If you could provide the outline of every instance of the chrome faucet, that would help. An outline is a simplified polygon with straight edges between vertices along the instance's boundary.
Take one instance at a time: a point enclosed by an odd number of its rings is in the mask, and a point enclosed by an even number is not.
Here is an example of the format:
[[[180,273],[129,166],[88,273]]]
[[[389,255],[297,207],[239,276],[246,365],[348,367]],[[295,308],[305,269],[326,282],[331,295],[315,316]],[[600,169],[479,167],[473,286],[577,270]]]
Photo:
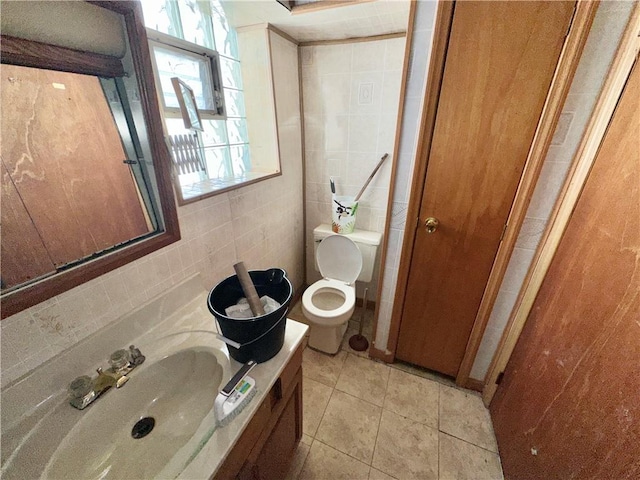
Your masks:
[[[71,382],[68,389],[70,396],[70,404],[74,407],[81,410],[87,407],[101,395],[112,387],[119,388],[123,386],[130,378],[126,375],[130,372],[137,366],[144,362],[145,358],[138,349],[131,345],[129,351],[123,349],[115,352],[110,357],[109,362],[111,366],[105,372],[101,367],[96,370],[98,375],[94,378],[85,375],[78,377]]]

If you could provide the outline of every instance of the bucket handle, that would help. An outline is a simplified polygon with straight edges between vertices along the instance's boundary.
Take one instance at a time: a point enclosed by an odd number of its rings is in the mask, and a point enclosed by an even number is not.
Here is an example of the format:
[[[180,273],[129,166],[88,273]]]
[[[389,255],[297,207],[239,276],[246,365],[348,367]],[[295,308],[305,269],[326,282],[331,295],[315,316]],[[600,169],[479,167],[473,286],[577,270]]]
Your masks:
[[[250,341],[245,343],[241,344],[228,338],[216,333],[216,337],[220,340],[229,345],[237,349],[244,347],[253,343],[259,340],[263,337],[269,333],[284,320],[286,320],[286,311],[281,318],[273,325],[266,331],[257,337]]]

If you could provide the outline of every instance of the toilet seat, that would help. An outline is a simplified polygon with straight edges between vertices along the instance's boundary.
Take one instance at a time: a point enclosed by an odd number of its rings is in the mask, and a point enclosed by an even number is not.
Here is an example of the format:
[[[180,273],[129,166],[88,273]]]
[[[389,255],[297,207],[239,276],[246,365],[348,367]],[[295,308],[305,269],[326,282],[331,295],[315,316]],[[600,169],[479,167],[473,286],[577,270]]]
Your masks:
[[[344,322],[343,316],[353,309],[355,304],[355,288],[340,281],[329,279],[323,279],[316,282],[305,290],[303,294],[303,307],[308,313],[321,320],[326,326],[330,326],[333,320],[337,320],[337,324]],[[323,290],[334,290],[338,294],[344,295],[344,302],[340,307],[330,310],[324,310],[315,306],[312,299],[315,294]]]
[[[350,239],[341,235],[332,235],[322,240],[317,248],[316,257],[317,264],[320,272],[325,279],[333,279],[348,284],[353,284],[357,279],[362,269],[362,255],[357,245]]]

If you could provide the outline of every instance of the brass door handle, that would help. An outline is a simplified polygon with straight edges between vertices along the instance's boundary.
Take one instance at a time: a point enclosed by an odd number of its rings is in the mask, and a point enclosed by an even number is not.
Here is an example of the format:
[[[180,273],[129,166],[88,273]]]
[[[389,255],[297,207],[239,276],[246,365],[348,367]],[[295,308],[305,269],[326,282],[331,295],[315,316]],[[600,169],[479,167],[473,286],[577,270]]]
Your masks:
[[[425,226],[428,234],[434,233],[437,229],[439,225],[439,220],[434,217],[428,217],[425,221]]]

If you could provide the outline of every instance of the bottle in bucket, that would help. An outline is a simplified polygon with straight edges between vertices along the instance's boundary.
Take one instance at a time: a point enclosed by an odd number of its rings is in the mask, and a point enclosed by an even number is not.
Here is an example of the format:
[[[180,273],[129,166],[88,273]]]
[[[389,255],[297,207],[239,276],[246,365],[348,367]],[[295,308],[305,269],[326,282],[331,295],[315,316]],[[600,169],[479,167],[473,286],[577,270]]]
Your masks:
[[[351,196],[342,196],[332,195],[332,229],[334,233],[345,234],[353,233],[356,221],[356,214],[358,206],[358,202]]]

